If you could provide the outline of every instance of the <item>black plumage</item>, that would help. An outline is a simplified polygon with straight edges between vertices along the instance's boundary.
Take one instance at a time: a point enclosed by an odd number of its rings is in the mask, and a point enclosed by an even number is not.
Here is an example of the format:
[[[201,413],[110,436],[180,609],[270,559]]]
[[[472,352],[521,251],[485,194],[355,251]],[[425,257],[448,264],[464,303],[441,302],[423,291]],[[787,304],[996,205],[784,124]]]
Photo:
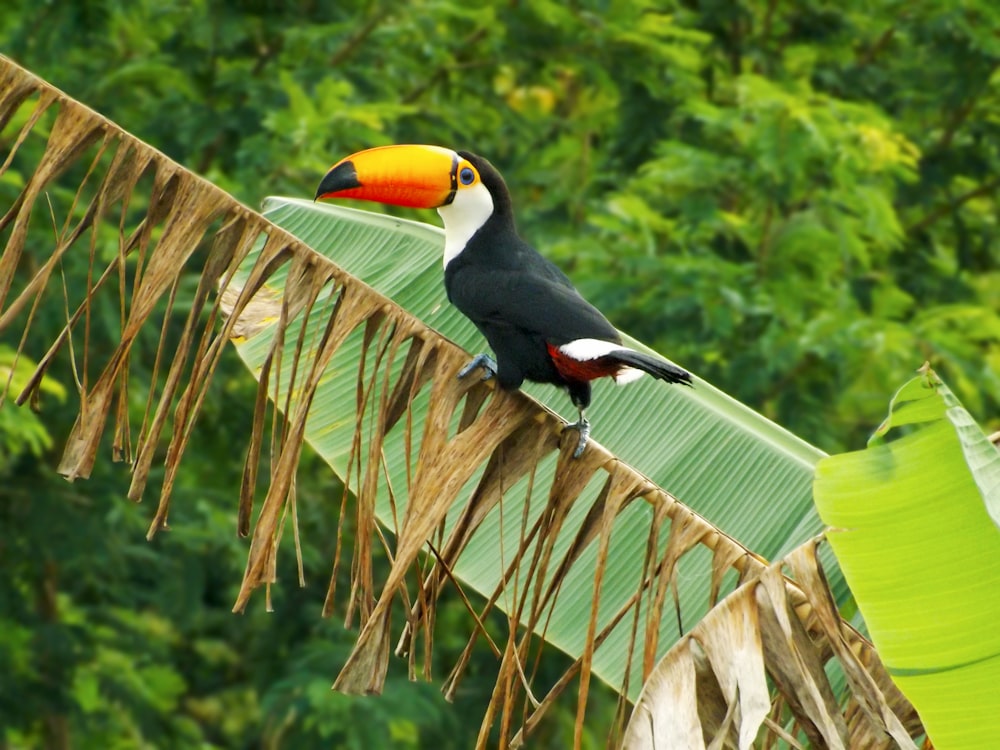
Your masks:
[[[477,168],[482,182],[493,198],[494,212],[445,269],[445,285],[449,300],[478,327],[496,356],[498,384],[507,389],[518,388],[525,379],[566,387],[576,408],[586,409],[591,400],[590,378],[568,376],[566,364],[561,372],[551,350],[584,338],[621,344],[621,336],[603,314],[581,296],[565,274],[518,235],[509,192],[501,175],[486,159],[467,152],[458,153]],[[623,366],[637,368],[668,382],[690,384],[690,375],[668,362],[625,348],[595,361],[589,371],[612,376]]]

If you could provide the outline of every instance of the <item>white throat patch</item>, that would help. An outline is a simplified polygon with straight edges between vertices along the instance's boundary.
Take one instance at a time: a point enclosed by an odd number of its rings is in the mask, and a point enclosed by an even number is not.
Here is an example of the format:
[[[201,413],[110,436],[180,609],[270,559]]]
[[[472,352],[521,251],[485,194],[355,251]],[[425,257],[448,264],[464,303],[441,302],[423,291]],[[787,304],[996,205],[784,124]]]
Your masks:
[[[493,214],[494,205],[491,195],[482,182],[470,188],[459,188],[452,203],[437,209],[444,222],[445,244],[443,263],[446,268],[450,261],[459,255],[473,236]]]

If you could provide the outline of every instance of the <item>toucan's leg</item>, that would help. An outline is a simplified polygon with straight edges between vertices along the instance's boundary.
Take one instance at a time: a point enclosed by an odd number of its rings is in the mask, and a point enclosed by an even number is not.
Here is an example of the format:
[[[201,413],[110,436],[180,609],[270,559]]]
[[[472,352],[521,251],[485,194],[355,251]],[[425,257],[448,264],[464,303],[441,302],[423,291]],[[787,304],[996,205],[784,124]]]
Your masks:
[[[586,446],[590,433],[590,424],[585,415],[585,410],[591,402],[591,386],[589,381],[570,381],[566,385],[570,398],[579,413],[579,418],[577,422],[567,426],[568,429],[576,429],[579,434],[578,444],[573,454],[573,459],[580,458]]]
[[[567,429],[577,429],[579,436],[577,446],[573,454],[574,459],[579,458],[582,454],[586,446],[590,433],[591,427],[589,422],[585,417],[584,409],[579,409],[579,418],[577,422],[567,426]]]
[[[484,381],[491,379],[497,372],[497,364],[494,359],[485,353],[482,353],[477,355],[460,370],[457,376],[460,380],[469,375],[472,371],[478,367],[484,368],[484,373],[481,379]]]

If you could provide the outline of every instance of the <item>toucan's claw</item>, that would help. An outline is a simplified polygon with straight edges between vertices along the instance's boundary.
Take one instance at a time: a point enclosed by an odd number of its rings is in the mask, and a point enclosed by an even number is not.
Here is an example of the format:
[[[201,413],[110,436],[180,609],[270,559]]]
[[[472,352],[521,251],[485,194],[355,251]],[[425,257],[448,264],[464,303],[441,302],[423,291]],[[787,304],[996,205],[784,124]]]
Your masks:
[[[494,359],[485,353],[482,353],[477,355],[459,371],[457,376],[460,380],[466,377],[477,367],[482,367],[484,371],[481,380],[485,381],[490,379],[496,375],[497,371],[497,365]]]
[[[579,433],[579,437],[576,449],[573,454],[573,459],[578,459],[582,454],[587,444],[591,428],[589,421],[581,416],[578,422],[568,425],[566,429],[576,429]]]

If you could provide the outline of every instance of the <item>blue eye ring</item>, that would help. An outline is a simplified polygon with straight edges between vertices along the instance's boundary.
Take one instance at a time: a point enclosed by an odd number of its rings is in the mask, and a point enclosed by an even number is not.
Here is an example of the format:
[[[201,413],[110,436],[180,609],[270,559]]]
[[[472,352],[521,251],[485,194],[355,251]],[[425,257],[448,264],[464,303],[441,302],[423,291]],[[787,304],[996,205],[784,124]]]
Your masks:
[[[464,185],[470,185],[474,183],[475,179],[475,172],[469,167],[463,167],[459,172],[459,181]]]

